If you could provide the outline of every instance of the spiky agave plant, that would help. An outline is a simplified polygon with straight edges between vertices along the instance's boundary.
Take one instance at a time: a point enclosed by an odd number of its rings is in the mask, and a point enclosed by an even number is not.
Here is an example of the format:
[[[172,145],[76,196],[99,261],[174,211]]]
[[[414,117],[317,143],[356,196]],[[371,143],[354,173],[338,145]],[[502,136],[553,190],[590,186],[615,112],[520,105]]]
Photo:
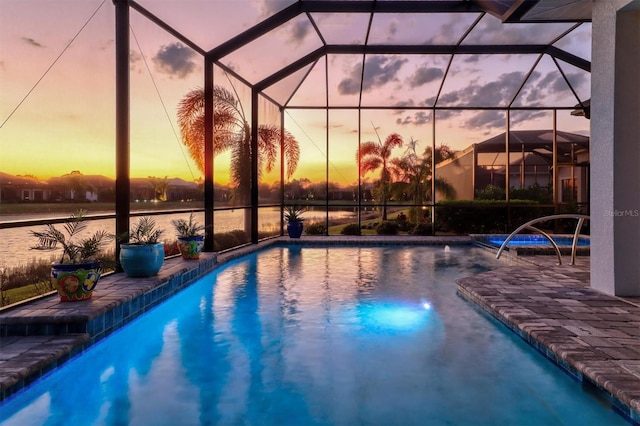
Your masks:
[[[38,244],[31,247],[32,249],[50,251],[62,246],[62,254],[58,263],[65,264],[73,264],[82,263],[93,259],[98,255],[104,244],[113,239],[113,235],[102,229],[95,232],[91,237],[80,238],[77,236],[87,228],[87,224],[85,221],[86,210],[80,209],[69,218],[62,226],[63,231],[59,230],[54,224],[46,224],[44,230],[40,231],[30,231],[32,236],[38,238]]]
[[[307,210],[303,207],[294,205],[289,205],[284,207],[284,218],[288,223],[299,222],[305,221],[301,214]]]
[[[165,230],[156,228],[156,222],[151,216],[142,216],[133,225],[129,233],[127,233],[120,238],[121,242],[126,240],[130,244],[144,245],[149,244],[157,244],[160,238],[163,234]]]
[[[184,237],[182,238],[191,237],[202,236],[203,232],[206,228],[205,226],[198,223],[195,219],[193,213],[190,213],[189,220],[186,220],[181,218],[172,220],[171,222],[175,229],[179,237]]]

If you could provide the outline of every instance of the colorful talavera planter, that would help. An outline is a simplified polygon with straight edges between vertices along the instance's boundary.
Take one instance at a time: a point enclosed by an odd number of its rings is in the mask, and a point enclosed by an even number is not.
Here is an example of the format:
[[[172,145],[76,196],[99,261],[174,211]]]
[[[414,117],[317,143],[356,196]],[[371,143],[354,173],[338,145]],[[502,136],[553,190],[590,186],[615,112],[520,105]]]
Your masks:
[[[161,242],[153,244],[140,244],[124,243],[120,244],[120,252],[119,259],[123,270],[128,277],[150,277],[158,274],[164,262],[164,243]]]
[[[182,256],[186,260],[194,260],[199,259],[201,253],[204,245],[204,236],[193,236],[191,237],[178,237],[177,242],[178,247]]]
[[[68,302],[81,301],[91,299],[93,292],[101,274],[100,263],[96,260],[74,264],[65,264],[53,263],[51,269],[51,277],[53,286],[59,294],[61,301]]]

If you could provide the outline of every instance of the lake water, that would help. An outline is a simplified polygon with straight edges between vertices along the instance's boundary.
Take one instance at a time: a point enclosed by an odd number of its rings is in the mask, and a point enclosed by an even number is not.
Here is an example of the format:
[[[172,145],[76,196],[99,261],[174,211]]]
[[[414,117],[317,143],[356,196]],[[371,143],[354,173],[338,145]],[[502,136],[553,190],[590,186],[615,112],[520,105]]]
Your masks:
[[[35,259],[43,259],[50,260],[62,251],[43,251],[33,250],[29,248],[38,242],[30,235],[30,231],[42,230],[44,226],[28,226],[28,227],[0,229],[0,268],[13,267],[26,264]],[[244,209],[214,211],[214,233],[222,233],[243,228],[244,220]],[[259,232],[278,232],[280,224],[280,210],[276,208],[260,208],[259,213]],[[172,214],[153,216],[159,229],[165,229],[164,239],[168,241],[175,240],[174,231],[171,221],[180,218],[188,219],[189,213],[176,213]],[[88,229],[84,232],[87,236],[92,235],[96,230],[104,229],[115,234],[115,219],[101,219],[88,222]],[[21,215],[0,215],[0,222],[5,221],[51,218],[50,212],[43,214]],[[325,211],[306,211],[302,216],[308,221],[325,221]],[[332,211],[328,214],[333,219],[356,216],[353,211]],[[199,223],[204,224],[204,213],[200,212],[193,215]],[[131,223],[135,222],[137,218],[133,217]],[[57,225],[60,230],[62,225]]]

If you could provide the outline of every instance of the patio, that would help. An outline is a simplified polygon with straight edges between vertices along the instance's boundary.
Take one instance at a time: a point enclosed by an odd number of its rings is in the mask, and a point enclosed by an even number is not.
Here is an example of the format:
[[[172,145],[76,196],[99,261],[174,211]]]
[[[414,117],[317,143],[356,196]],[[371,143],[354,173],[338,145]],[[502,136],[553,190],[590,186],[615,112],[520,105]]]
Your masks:
[[[500,321],[585,386],[592,386],[609,394],[611,403],[621,412],[635,423],[640,422],[640,298],[634,297],[625,298],[610,296],[590,288],[589,257],[579,256],[575,266],[556,265],[554,256],[534,256],[532,266],[507,267],[458,281],[460,295],[476,304],[488,314]]]

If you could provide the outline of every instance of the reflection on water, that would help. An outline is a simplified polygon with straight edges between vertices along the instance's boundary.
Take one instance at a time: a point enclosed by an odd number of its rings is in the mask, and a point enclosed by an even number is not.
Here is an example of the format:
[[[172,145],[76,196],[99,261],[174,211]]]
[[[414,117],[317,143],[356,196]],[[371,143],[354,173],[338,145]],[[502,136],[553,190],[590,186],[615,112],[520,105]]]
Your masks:
[[[0,405],[0,426],[117,424],[146,425],[236,424],[247,425],[547,425],[556,424],[609,425],[628,424],[604,404],[597,404],[592,395],[508,329],[489,319],[456,294],[456,280],[478,268],[486,270],[505,265],[484,249],[453,246],[447,253],[440,247],[298,247],[275,247],[231,261],[113,334],[7,402]]]
[[[43,226],[33,226],[18,228],[0,229],[0,267],[11,267],[26,264],[33,259],[42,259],[49,260],[57,255],[58,251],[44,252],[30,249],[36,242],[29,232],[33,230],[41,230]],[[215,233],[222,233],[244,228],[244,210],[234,210],[214,211],[214,225]],[[260,208],[259,213],[259,232],[278,232],[280,223],[280,210],[276,208]],[[177,213],[153,216],[158,227],[165,230],[164,239],[168,241],[174,240],[174,229],[170,221],[179,218],[188,218],[188,213]],[[115,234],[115,219],[101,219],[87,222],[88,226],[84,235],[89,236],[98,230],[104,229]],[[2,221],[38,219],[51,217],[51,213],[41,213],[43,214],[21,215],[11,220],[8,215],[2,215]],[[306,211],[303,216],[307,221],[324,221],[326,212],[322,211]],[[331,219],[353,216],[353,211],[333,211],[329,213]],[[204,223],[204,213],[199,212],[194,214],[195,219],[200,223]],[[136,219],[135,217],[131,219],[132,224]]]

